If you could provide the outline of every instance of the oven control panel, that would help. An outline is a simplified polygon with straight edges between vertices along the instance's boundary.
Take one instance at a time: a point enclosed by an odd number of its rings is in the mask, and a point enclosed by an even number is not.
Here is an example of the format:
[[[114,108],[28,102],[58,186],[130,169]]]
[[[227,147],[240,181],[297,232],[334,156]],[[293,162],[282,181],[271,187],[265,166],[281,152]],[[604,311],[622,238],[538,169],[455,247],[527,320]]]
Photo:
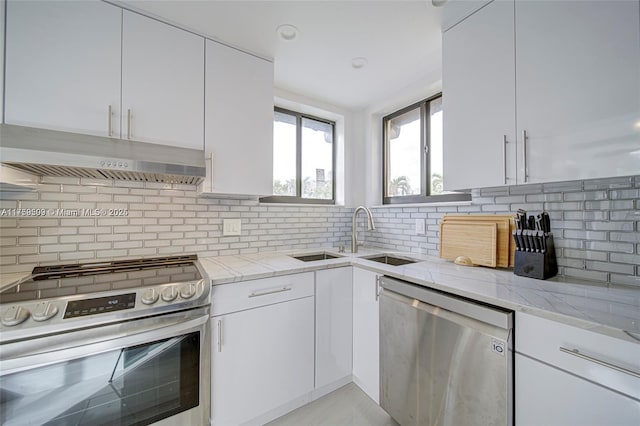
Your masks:
[[[67,305],[64,315],[64,319],[90,315],[99,314],[134,308],[136,299],[136,293],[129,293],[125,294],[122,294],[104,297],[70,301]]]
[[[152,315],[160,315],[194,307],[206,306],[210,304],[210,282],[204,278],[197,281],[173,283],[133,289],[126,289],[81,295],[74,295],[42,300],[22,301],[0,304],[0,343],[64,331],[145,317]]]

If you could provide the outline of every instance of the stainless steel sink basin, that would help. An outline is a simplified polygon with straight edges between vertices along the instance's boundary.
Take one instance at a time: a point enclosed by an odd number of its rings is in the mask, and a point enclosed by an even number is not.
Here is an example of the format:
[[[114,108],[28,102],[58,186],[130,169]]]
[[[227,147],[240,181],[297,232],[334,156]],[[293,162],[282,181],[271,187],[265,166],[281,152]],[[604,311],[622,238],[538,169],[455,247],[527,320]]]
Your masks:
[[[417,260],[406,258],[402,258],[389,255],[377,255],[375,256],[362,257],[365,259],[381,263],[394,266],[399,266],[418,262]]]
[[[307,262],[312,261],[325,260],[337,258],[342,257],[342,256],[332,254],[324,252],[322,253],[311,254],[299,255],[293,255],[289,256],[299,260]]]

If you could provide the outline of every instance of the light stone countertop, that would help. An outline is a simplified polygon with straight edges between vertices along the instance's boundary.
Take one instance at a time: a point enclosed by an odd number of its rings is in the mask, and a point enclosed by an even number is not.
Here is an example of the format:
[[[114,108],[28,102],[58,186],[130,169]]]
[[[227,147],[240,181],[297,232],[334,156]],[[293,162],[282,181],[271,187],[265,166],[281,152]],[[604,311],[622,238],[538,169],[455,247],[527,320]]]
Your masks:
[[[0,273],[0,291],[4,290],[7,287],[13,286],[19,281],[23,280],[31,276],[31,272],[18,272],[14,273]]]
[[[200,262],[214,285],[347,266],[354,266],[421,285],[516,311],[524,312],[633,342],[640,343],[640,289],[626,288],[608,288],[599,283],[555,277],[546,281],[516,276],[512,271],[478,267],[464,267],[435,257],[376,249],[360,248],[358,254],[338,253],[336,249],[312,249],[204,258],[200,258]],[[368,260],[361,257],[384,253],[416,259],[417,263],[399,266],[392,266]],[[344,256],[336,259],[305,262],[292,258],[290,254],[310,254],[324,252]]]
[[[358,254],[340,253],[330,248],[313,249],[200,258],[200,262],[213,285],[347,266],[354,266],[428,287],[498,306],[535,315],[633,342],[640,342],[640,289],[626,288],[606,288],[600,283],[556,277],[549,280],[539,280],[516,276],[511,271],[478,267],[459,266],[435,257],[376,249],[360,248]],[[421,260],[416,263],[400,266],[391,266],[368,260],[361,257],[384,253]],[[292,258],[288,254],[314,254],[324,251],[342,256],[336,259],[306,262]],[[0,274],[0,290],[30,276],[30,272]]]

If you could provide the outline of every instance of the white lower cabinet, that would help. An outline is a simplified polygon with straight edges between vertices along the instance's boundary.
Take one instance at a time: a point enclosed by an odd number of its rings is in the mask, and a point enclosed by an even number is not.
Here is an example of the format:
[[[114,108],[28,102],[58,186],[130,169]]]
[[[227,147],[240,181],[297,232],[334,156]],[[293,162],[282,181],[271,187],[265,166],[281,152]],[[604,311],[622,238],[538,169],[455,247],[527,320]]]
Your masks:
[[[322,270],[316,272],[316,291],[315,295],[316,311],[315,315],[316,323],[316,349],[315,386],[317,390],[338,383],[344,379],[350,382],[352,371],[352,328],[353,302],[352,267]]]
[[[585,426],[594,425],[627,426],[637,425],[640,421],[640,402],[634,399],[584,379],[525,356],[516,353],[516,425],[521,426],[537,426],[541,425],[552,426]]]
[[[370,397],[379,404],[379,317],[378,288],[378,274],[363,269],[353,268],[353,378],[355,383]]]
[[[301,274],[222,285],[213,287],[212,340],[212,391],[211,424],[217,426],[229,426],[245,424],[261,424],[281,414],[273,414],[272,418],[267,417],[274,411],[311,392],[314,387],[314,316],[313,273]]]
[[[606,425],[617,426],[638,425],[640,420],[640,379],[637,375],[640,370],[640,344],[627,338],[621,339],[570,326],[535,316],[516,312],[516,353],[515,402],[516,424],[520,426],[556,425],[561,426],[592,426]]]

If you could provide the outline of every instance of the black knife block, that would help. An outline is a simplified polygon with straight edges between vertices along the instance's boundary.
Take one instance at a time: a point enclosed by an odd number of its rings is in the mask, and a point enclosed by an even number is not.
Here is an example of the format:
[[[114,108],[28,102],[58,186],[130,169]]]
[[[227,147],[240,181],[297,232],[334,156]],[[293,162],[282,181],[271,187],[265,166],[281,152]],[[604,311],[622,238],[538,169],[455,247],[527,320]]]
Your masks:
[[[545,238],[546,240],[546,249],[545,253],[521,251],[515,250],[515,259],[514,272],[516,275],[539,279],[547,279],[556,275],[558,271],[554,242],[552,233],[548,233]]]

